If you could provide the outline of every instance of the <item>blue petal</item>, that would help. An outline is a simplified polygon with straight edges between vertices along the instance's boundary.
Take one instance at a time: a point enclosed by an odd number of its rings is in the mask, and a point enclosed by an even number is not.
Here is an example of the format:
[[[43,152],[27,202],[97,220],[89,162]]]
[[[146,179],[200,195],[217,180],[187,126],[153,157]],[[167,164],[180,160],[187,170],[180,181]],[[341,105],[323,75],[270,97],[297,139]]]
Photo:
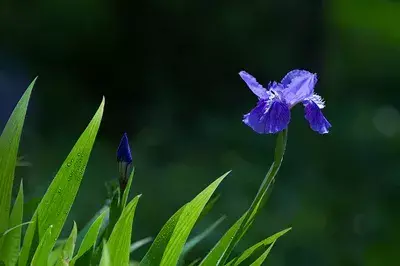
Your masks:
[[[124,162],[129,164],[132,163],[132,157],[130,147],[128,141],[127,135],[125,132],[120,142],[119,146],[117,150],[117,161],[120,162]]]
[[[313,95],[315,85],[317,82],[317,75],[309,72],[305,70],[293,70],[288,73],[282,80],[281,82],[284,87],[282,91],[283,97],[287,104],[291,107],[300,102]]]
[[[250,127],[256,132],[260,134],[276,133],[283,130],[287,127],[290,120],[290,111],[288,106],[284,103],[278,100],[274,100],[270,101],[260,100],[256,107],[249,113],[244,116],[243,122]]]
[[[255,78],[251,75],[244,71],[242,71],[238,73],[241,77],[246,83],[253,93],[261,99],[268,99],[270,95],[266,89],[261,85],[259,84]]]
[[[329,132],[328,129],[332,127],[330,123],[327,120],[322,113],[321,109],[319,108],[317,104],[312,101],[304,101],[305,111],[305,117],[308,121],[309,123],[311,128],[315,131],[321,134],[325,134]]]

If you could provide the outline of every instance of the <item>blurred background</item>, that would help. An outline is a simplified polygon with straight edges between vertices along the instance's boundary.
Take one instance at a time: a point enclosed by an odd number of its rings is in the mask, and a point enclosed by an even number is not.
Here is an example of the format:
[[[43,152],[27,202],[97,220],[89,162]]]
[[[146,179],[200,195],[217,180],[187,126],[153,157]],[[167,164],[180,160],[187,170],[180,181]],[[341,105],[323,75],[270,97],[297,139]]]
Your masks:
[[[267,262],[270,266],[355,265],[399,265],[400,181],[399,149],[400,145],[399,82],[400,72],[400,2],[393,0],[347,0],[324,1],[320,0],[218,1],[119,1],[39,0],[34,2],[3,0],[0,4],[0,124],[2,128],[16,103],[32,79],[39,75],[29,108],[22,141],[21,153],[33,166],[18,168],[17,179],[23,178],[27,195],[27,207],[44,194],[54,175],[94,113],[104,94],[106,98],[105,116],[85,176],[65,229],[67,235],[74,219],[81,229],[103,205],[107,194],[105,183],[118,176],[115,152],[122,134],[126,131],[130,139],[136,170],[132,194],[143,193],[135,219],[133,240],[155,235],[173,213],[224,172],[234,170],[219,189],[221,197],[214,209],[193,232],[198,233],[224,214],[228,217],[217,230],[190,253],[190,259],[202,257],[249,206],[273,158],[275,135],[258,135],[241,123],[242,115],[255,106],[257,100],[237,74],[245,69],[265,85],[271,80],[280,80],[290,69],[303,68],[320,75],[316,91],[326,99],[327,105],[323,112],[333,126],[330,134],[322,136],[310,130],[301,105],[293,109],[286,156],[270,199],[248,235],[235,251],[240,252],[252,244],[279,230],[293,225],[293,230],[277,242]],[[139,260],[147,248],[142,248],[132,255]]]

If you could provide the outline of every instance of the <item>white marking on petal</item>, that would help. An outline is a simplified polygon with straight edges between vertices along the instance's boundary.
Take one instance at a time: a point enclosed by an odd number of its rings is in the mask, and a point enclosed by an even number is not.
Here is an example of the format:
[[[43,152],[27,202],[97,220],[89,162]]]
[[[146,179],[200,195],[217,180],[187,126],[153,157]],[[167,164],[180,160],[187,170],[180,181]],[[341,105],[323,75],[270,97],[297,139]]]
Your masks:
[[[323,109],[325,107],[325,103],[324,99],[320,96],[314,93],[313,95],[305,99],[305,101],[312,101],[321,109]]]

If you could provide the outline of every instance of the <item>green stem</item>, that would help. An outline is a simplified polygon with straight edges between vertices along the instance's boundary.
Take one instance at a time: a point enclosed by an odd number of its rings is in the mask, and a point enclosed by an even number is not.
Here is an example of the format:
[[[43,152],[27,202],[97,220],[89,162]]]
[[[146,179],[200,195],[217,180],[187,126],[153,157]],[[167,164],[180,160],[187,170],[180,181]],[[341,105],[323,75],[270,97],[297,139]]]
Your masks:
[[[287,139],[287,129],[278,134],[275,150],[274,161],[271,166],[262,183],[253,201],[249,208],[243,221],[238,230],[234,236],[221,260],[218,265],[224,265],[235,247],[242,237],[250,227],[255,218],[256,215],[269,195],[271,190],[270,188],[273,184],[275,180],[275,177],[279,170],[282,163],[286,147]]]

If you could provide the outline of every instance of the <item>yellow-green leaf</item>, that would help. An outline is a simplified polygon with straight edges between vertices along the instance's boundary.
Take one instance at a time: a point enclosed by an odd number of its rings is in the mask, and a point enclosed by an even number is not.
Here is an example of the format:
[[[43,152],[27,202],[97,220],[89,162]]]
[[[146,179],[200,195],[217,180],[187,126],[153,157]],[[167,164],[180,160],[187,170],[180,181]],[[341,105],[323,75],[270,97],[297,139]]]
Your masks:
[[[128,265],[129,261],[130,247],[132,231],[132,225],[134,217],[135,211],[140,195],[138,195],[125,207],[120,217],[115,225],[113,230],[107,243],[109,251],[111,263],[113,265]]]
[[[9,227],[13,228],[17,226],[18,227],[8,233],[4,236],[3,245],[0,249],[0,261],[2,261],[7,265],[15,265],[18,259],[20,249],[21,237],[21,226],[22,222],[23,214],[23,184],[21,179],[20,188],[11,213],[9,221]]]
[[[99,128],[103,113],[104,107],[104,97],[102,102],[96,113],[87,127],[78,140],[51,183],[45,195],[44,195],[35,212],[34,218],[37,224],[39,239],[40,241],[43,237],[46,229],[52,224],[53,226],[52,234],[53,236],[52,240],[54,244],[59,235],[74,201],[84,174],[95,139]],[[28,227],[27,233],[24,239],[23,245],[19,261],[19,266],[25,266],[28,262],[28,258],[36,225],[35,227],[31,223]]]
[[[31,93],[37,78],[35,78],[23,95],[17,104],[8,121],[0,137],[0,215],[0,232],[6,231],[9,227],[9,220],[11,200],[11,195],[14,178],[14,174],[17,161],[20,138]],[[0,239],[0,249],[2,244]]]
[[[203,209],[214,192],[218,186],[222,181],[229,173],[228,172],[222,176],[215,181],[204,190],[191,201],[187,204],[179,218],[172,235],[167,245],[162,258],[160,265],[163,266],[176,265],[178,261],[183,248],[186,241],[191,231]]]

